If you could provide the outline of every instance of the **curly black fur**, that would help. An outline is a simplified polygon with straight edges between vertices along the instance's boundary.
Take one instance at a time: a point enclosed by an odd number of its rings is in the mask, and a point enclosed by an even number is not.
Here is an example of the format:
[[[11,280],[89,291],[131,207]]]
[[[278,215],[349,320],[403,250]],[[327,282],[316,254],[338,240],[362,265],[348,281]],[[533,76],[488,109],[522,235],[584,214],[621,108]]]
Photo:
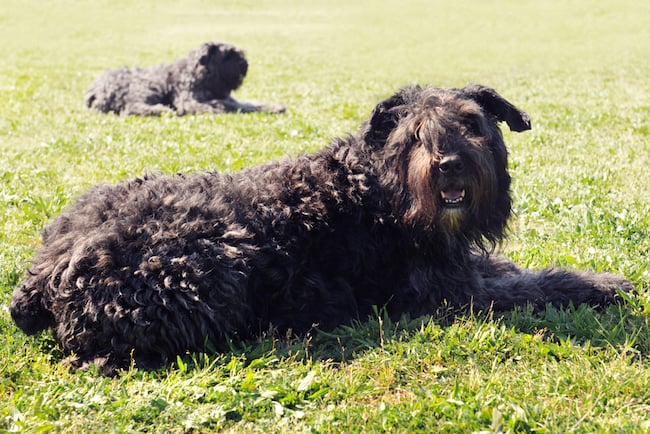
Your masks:
[[[272,326],[301,333],[316,324],[327,329],[372,314],[372,306],[385,306],[391,315],[431,313],[444,302],[457,306],[504,309],[528,303],[535,305],[581,303],[604,305],[616,299],[617,289],[630,290],[632,285],[618,276],[554,269],[539,271],[524,270],[490,252],[503,237],[511,208],[507,153],[497,121],[505,121],[515,132],[531,128],[528,116],[488,88],[480,86],[446,89],[412,86],[379,104],[357,135],[339,139],[318,153],[272,163],[229,175],[202,173],[185,176],[156,176],[94,187],[48,226],[30,271],[16,290],[10,307],[13,320],[29,334],[49,327],[76,367],[96,363],[106,374],[128,366],[132,359],[138,367],[155,368],[188,351],[203,351],[207,340],[220,349],[229,337],[247,338]]]
[[[229,94],[241,85],[248,70],[248,64],[243,52],[238,48],[225,42],[209,42],[190,52],[188,56],[173,63],[149,68],[124,68],[106,71],[91,86],[86,93],[85,100],[87,107],[106,113],[111,112],[127,115],[155,116],[172,110],[179,115],[203,113],[248,112],[262,111],[276,113],[285,112],[285,107],[274,103],[239,102]]]

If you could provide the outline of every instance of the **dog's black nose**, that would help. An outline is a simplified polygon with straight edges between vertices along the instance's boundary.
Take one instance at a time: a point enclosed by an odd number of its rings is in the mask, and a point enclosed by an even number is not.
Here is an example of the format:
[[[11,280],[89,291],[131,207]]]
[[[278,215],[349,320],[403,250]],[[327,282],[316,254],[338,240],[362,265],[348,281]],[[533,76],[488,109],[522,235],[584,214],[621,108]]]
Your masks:
[[[462,159],[460,155],[453,154],[455,155],[450,155],[443,158],[442,159],[439,164],[439,171],[443,174],[448,175],[461,174],[464,170],[465,167]]]

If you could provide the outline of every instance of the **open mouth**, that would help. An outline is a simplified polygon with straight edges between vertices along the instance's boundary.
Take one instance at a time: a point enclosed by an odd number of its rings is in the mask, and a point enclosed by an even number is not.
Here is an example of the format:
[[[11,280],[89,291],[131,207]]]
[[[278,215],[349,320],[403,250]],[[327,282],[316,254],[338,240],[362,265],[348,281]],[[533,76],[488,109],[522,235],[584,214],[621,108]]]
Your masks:
[[[450,188],[441,191],[441,196],[443,203],[447,206],[454,207],[462,205],[464,201],[465,197],[465,189],[460,189]]]

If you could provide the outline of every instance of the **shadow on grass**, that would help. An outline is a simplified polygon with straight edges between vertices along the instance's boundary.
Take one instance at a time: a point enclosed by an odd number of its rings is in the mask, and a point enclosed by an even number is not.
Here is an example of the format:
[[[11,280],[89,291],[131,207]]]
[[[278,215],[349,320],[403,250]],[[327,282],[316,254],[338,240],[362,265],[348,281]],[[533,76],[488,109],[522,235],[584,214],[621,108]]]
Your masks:
[[[490,334],[492,340],[510,340],[524,346],[533,339],[550,348],[566,345],[588,348],[592,350],[607,349],[630,356],[647,357],[650,353],[650,304],[639,297],[624,295],[623,303],[598,310],[586,305],[572,306],[560,309],[549,305],[543,311],[536,311],[529,306],[502,313],[465,311],[449,308],[442,308],[430,316],[411,318],[405,315],[397,320],[390,318],[383,309],[376,309],[374,314],[365,321],[358,321],[348,326],[341,326],[331,331],[315,330],[301,336],[279,336],[271,333],[254,341],[232,342],[230,350],[225,356],[242,358],[245,363],[258,363],[268,357],[318,361],[339,364],[347,364],[369,352],[380,350],[389,354],[408,353],[413,346],[438,347],[438,353],[452,354],[458,348],[460,356],[486,351],[485,357],[490,357],[491,352],[498,352],[500,346],[507,347],[508,342],[485,344],[483,335]],[[196,362],[202,358],[194,356],[192,360]]]
[[[608,349],[630,356],[647,357],[650,353],[650,303],[639,297],[623,294],[623,303],[602,309],[596,309],[587,305],[571,306],[559,309],[549,305],[543,310],[535,311],[532,306],[520,307],[510,311],[497,313],[465,311],[449,308],[442,308],[430,316],[415,318],[403,316],[398,320],[391,319],[384,310],[378,309],[366,322],[359,321],[349,326],[341,326],[332,331],[314,330],[303,337],[268,337],[255,343],[240,343],[240,348],[232,347],[232,354],[252,360],[271,353],[278,357],[287,356],[345,364],[369,351],[380,349],[390,353],[404,351],[405,346],[424,344],[445,347],[444,352],[457,345],[465,345],[470,352],[474,350],[481,351],[483,347],[474,343],[485,330],[490,328],[499,329],[495,336],[501,333],[506,340],[511,338],[524,344],[531,335],[549,345],[571,345],[593,349]]]
[[[341,326],[331,331],[320,330],[316,327],[308,333],[298,336],[288,333],[283,335],[270,331],[253,340],[228,342],[228,351],[219,351],[207,341],[204,353],[187,354],[152,374],[163,375],[174,369],[185,371],[200,370],[217,365],[229,365],[235,358],[242,367],[265,365],[269,360],[288,359],[296,361],[316,361],[344,365],[367,353],[379,350],[391,354],[405,353],[415,346],[425,346],[454,359],[471,356],[490,358],[512,344],[524,346],[532,340],[531,336],[543,346],[555,349],[559,344],[598,349],[610,349],[628,356],[645,357],[650,355],[650,303],[644,298],[623,294],[623,303],[596,310],[588,305],[570,306],[561,309],[550,306],[541,311],[535,311],[532,306],[521,307],[505,312],[478,312],[442,307],[431,315],[415,318],[405,315],[398,319],[391,319],[384,309],[378,309],[365,321],[356,321],[352,324]],[[41,333],[36,338],[38,349],[49,354],[52,362],[61,362],[65,357],[49,333]],[[486,343],[486,332],[491,342]]]

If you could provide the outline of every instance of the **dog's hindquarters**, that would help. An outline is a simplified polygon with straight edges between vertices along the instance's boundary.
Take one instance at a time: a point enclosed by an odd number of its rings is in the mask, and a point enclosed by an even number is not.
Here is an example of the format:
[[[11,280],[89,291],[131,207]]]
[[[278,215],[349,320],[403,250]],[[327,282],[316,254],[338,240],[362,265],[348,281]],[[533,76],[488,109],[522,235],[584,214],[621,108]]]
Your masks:
[[[113,112],[117,114],[124,110],[126,98],[129,92],[129,83],[131,82],[133,74],[131,70],[127,68],[105,71],[90,87],[85,94],[85,103],[87,107],[105,113]]]
[[[55,319],[51,311],[51,295],[60,282],[60,273],[68,267],[69,256],[72,246],[73,237],[68,234],[69,227],[67,215],[63,215],[56,219],[43,231],[43,245],[38,251],[34,259],[31,269],[27,271],[19,286],[14,291],[10,305],[10,311],[12,318],[25,333],[31,335],[54,325]]]
[[[187,351],[203,351],[208,344],[223,350],[227,338],[234,334],[245,335],[251,316],[248,296],[244,290],[249,272],[244,259],[247,239],[241,228],[221,223],[218,210],[208,210],[211,197],[200,192],[216,177],[208,176],[189,181],[165,177],[134,180],[114,186],[98,186],[79,198],[77,202],[48,226],[32,267],[14,294],[11,306],[11,314],[18,326],[30,335],[51,326],[54,337],[66,353],[75,355],[70,362],[76,368],[95,363],[105,373],[129,366],[132,357],[137,367],[154,368]],[[179,187],[175,196],[172,185]]]
[[[137,68],[124,68],[106,71],[90,86],[85,96],[85,102],[87,107],[103,113],[113,112],[117,114],[148,116],[157,116],[172,110],[171,96],[164,79],[164,66],[149,69]],[[159,70],[159,73],[152,73]]]
[[[19,328],[28,335],[32,335],[53,325],[53,318],[50,312],[43,306],[42,291],[41,285],[36,282],[34,286],[27,282],[23,282],[14,292],[9,309],[12,318]]]

